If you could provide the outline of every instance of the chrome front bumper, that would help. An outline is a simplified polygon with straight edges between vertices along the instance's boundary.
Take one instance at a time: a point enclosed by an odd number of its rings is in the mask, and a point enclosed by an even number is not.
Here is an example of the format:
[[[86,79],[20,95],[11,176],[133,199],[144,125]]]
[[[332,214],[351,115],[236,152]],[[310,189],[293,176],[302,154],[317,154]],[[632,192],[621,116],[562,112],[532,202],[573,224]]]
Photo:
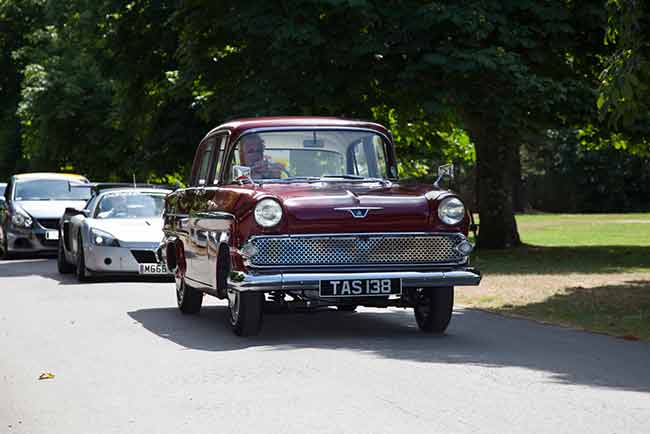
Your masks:
[[[262,291],[285,290],[318,290],[322,280],[388,279],[402,279],[402,288],[417,288],[451,286],[471,286],[480,284],[481,275],[478,270],[471,268],[446,271],[427,271],[367,272],[323,273],[288,273],[266,274],[252,274],[236,271],[230,273],[228,281],[228,288],[240,291]]]

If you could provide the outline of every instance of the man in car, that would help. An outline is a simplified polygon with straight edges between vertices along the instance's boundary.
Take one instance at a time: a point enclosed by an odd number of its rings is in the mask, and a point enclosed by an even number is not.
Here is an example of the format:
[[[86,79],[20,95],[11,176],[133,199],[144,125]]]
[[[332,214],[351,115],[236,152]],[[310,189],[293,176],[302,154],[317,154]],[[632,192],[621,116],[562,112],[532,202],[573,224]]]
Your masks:
[[[241,140],[241,160],[244,165],[251,168],[251,177],[255,179],[277,179],[281,178],[282,174],[285,170],[283,165],[274,161],[267,153],[265,156],[265,144],[263,139],[257,133],[244,136]]]

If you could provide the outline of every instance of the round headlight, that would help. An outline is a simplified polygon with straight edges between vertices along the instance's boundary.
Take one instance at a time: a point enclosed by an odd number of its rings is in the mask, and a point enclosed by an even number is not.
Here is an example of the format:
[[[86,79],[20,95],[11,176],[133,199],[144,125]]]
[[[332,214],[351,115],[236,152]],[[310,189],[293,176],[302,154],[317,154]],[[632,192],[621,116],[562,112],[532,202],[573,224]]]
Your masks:
[[[438,208],[438,215],[441,221],[446,224],[450,225],[454,225],[460,223],[465,216],[465,208],[461,200],[455,197],[450,197],[442,200]]]
[[[25,219],[23,215],[19,214],[14,214],[12,217],[12,221],[14,225],[18,226],[22,226],[25,222]]]
[[[276,201],[272,199],[264,199],[257,203],[254,213],[256,222],[261,226],[268,228],[277,225],[281,221],[283,213],[281,205]]]
[[[15,226],[28,228],[32,226],[32,220],[30,216],[21,214],[17,212],[17,213],[12,216],[12,222]]]

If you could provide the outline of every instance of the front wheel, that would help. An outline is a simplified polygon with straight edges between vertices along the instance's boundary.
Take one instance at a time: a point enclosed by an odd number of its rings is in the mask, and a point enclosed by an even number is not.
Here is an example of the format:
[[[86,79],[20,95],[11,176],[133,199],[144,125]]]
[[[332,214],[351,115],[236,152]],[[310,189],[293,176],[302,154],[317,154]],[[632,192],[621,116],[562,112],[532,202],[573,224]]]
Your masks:
[[[234,333],[239,336],[253,336],[259,334],[262,325],[263,307],[265,298],[263,292],[242,292],[228,289],[227,293],[229,316],[229,322]]]
[[[79,282],[87,282],[89,279],[89,275],[85,263],[83,244],[81,235],[79,235],[77,245],[76,266],[75,268],[76,276]]]
[[[454,297],[454,287],[440,287],[438,288],[425,288],[416,290],[416,292],[414,312],[417,324],[421,331],[428,333],[444,333],[448,326],[452,316]]]
[[[6,260],[13,259],[13,255],[9,252],[7,236],[6,235],[6,230],[3,237],[2,254],[1,258]]]
[[[73,265],[66,260],[63,242],[60,235],[59,240],[57,259],[57,267],[60,274],[71,274],[74,269]]]
[[[203,293],[200,291],[188,285],[183,275],[179,270],[175,279],[176,285],[176,290],[177,304],[182,313],[187,314],[196,314],[200,312],[202,305]]]

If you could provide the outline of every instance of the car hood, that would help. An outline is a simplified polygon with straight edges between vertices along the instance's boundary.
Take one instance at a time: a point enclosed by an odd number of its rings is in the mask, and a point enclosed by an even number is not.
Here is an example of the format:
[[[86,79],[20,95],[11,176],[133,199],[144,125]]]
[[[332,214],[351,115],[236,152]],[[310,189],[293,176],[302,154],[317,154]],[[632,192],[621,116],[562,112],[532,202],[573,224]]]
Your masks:
[[[159,243],[163,237],[162,227],[163,223],[163,218],[144,218],[142,219],[88,219],[86,220],[90,228],[95,228],[101,230],[110,234],[120,241],[131,243]]]
[[[314,183],[312,184],[272,184],[262,185],[264,192],[276,197],[281,200],[287,213],[288,228],[291,233],[305,233],[314,232],[314,227],[318,226],[318,232],[351,232],[432,231],[431,207],[430,202],[444,192],[432,191],[431,186],[418,185],[410,186],[395,184],[384,185],[379,183]],[[355,208],[367,209],[367,215],[363,209],[355,216]]]
[[[80,209],[84,208],[86,201],[58,201],[49,200],[45,201],[16,201],[13,203],[21,208],[34,218],[39,219],[59,219],[64,213],[66,208],[71,208]]]

